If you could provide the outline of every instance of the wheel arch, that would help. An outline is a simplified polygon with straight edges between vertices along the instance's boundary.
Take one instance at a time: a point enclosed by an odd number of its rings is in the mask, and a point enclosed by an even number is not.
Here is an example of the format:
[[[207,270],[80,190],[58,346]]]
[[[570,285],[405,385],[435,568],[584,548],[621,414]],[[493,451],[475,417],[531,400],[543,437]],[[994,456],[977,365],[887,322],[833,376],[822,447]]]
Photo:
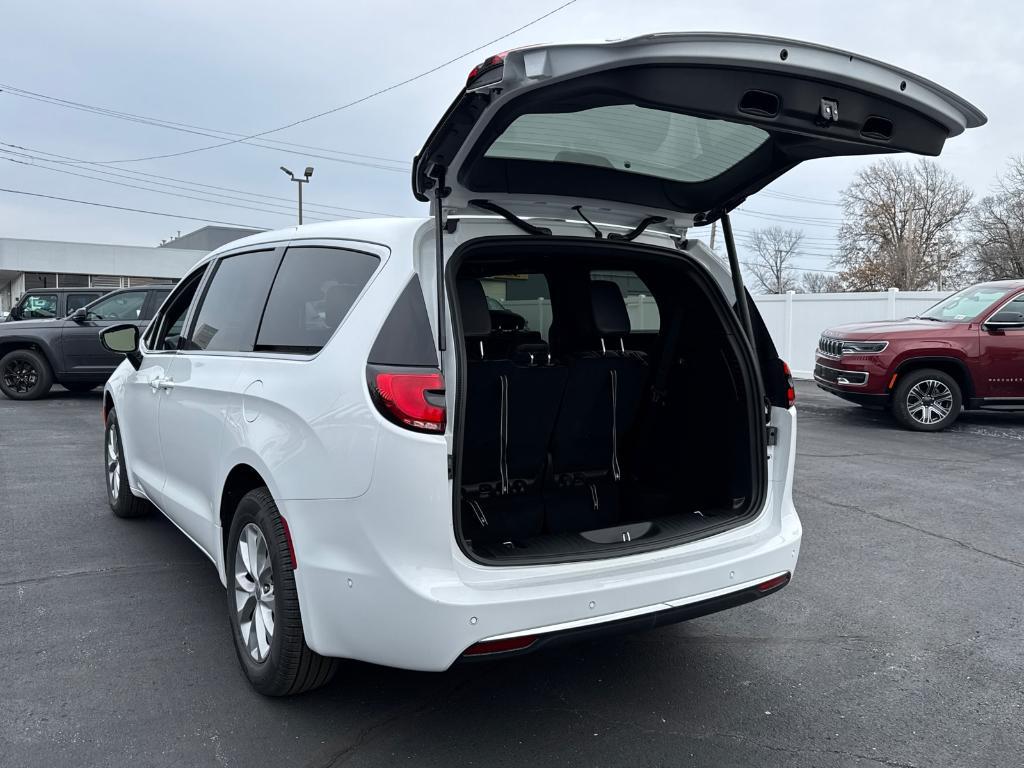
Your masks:
[[[961,389],[962,400],[965,404],[976,396],[974,384],[969,368],[964,361],[958,358],[949,356],[923,356],[909,358],[900,363],[893,372],[898,382],[900,377],[917,370],[929,368],[935,369],[945,372],[953,378]],[[894,387],[887,385],[887,391],[891,393]],[[890,383],[895,384],[891,377]]]
[[[42,355],[50,367],[52,375],[56,378],[61,372],[55,364],[55,357],[48,344],[41,343],[36,339],[21,337],[16,337],[9,339],[3,339],[0,343],[0,358],[13,351],[21,349],[25,349],[30,350]]]
[[[218,550],[215,554],[222,581],[227,584],[227,569],[226,558],[228,534],[239,502],[246,493],[260,487],[266,487],[274,499],[278,501],[280,497],[267,469],[256,456],[235,456],[230,463],[231,469],[226,473],[217,504],[217,523],[220,527],[220,540]]]

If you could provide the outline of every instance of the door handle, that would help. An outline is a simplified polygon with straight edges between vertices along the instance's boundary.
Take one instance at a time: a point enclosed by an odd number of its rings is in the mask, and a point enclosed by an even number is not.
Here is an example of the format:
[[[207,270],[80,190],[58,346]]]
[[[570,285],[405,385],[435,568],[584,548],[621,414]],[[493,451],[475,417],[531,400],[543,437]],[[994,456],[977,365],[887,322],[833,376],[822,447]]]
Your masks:
[[[169,390],[174,388],[174,384],[173,379],[167,378],[157,377],[149,381],[151,388],[155,391],[162,389]]]

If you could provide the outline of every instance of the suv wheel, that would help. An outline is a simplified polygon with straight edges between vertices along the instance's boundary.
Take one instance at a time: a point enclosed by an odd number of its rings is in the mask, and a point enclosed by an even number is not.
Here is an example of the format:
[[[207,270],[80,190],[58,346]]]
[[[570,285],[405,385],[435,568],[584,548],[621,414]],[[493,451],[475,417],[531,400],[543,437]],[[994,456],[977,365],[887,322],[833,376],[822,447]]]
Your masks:
[[[893,394],[893,412],[899,422],[907,428],[919,431],[939,431],[951,425],[959,416],[962,406],[962,396],[960,388],[954,379],[946,373],[935,369],[920,369],[904,375],[898,382]]]
[[[337,660],[320,656],[305,644],[289,543],[276,504],[266,487],[248,492],[240,501],[230,527],[225,563],[228,584],[227,603],[236,653],[249,681],[259,693],[270,696],[291,695],[314,689],[328,682],[337,670]]]
[[[130,490],[122,443],[116,411],[111,409],[107,417],[104,445],[104,463],[108,502],[115,516],[122,518],[131,518],[143,516],[151,510],[150,504],[144,499],[136,497]]]
[[[16,400],[27,400],[38,399],[47,393],[52,386],[53,378],[51,368],[43,355],[31,349],[19,349],[10,352],[0,360],[0,389],[8,398]]]

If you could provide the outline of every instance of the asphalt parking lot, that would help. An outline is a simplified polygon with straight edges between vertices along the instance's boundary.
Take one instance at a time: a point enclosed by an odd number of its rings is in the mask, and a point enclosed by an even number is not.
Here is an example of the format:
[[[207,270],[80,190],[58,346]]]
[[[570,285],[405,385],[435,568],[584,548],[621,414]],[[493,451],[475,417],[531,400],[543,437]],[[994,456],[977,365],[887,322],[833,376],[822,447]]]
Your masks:
[[[801,382],[796,497],[806,532],[796,579],[779,594],[742,608],[644,634],[606,639],[498,663],[466,666],[441,674],[411,673],[351,663],[328,688],[290,700],[267,700],[251,692],[234,658],[221,585],[212,566],[163,518],[119,521],[107,510],[101,466],[100,397],[55,390],[47,400],[25,403],[0,400],[0,765],[5,766],[545,766],[1024,766],[1024,484],[1024,414],[971,414],[946,434],[922,435],[898,430],[883,414],[848,405]]]

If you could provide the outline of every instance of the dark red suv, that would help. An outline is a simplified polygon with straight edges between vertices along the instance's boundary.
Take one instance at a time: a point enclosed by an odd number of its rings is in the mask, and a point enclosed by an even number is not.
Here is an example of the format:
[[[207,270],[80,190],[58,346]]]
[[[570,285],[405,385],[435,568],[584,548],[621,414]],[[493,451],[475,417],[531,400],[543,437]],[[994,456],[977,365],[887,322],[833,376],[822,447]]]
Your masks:
[[[881,321],[849,324],[826,329],[819,340],[814,374],[818,387],[861,405],[889,407],[899,422],[908,428],[925,431],[941,430],[954,422],[963,408],[1024,408],[1024,280],[984,282],[965,289],[945,299],[918,316],[896,321]]]

